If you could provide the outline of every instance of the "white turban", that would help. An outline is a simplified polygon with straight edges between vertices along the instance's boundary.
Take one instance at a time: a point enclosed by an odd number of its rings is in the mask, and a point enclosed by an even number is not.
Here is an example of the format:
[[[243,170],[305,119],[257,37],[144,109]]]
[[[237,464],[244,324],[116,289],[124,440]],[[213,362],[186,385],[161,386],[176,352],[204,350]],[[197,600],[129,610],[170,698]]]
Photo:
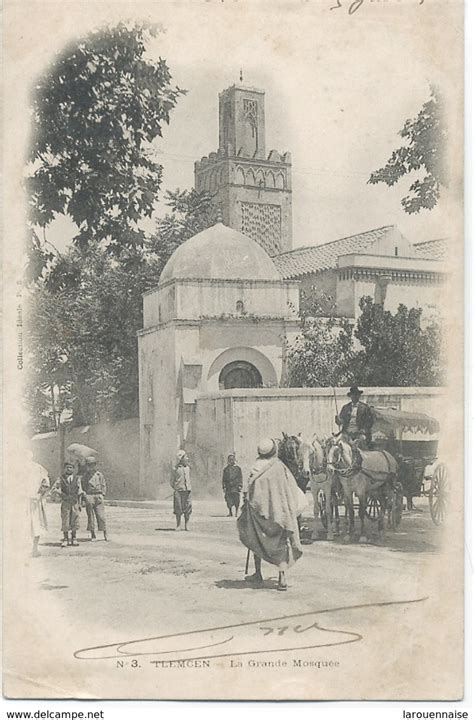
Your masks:
[[[259,444],[257,449],[260,456],[270,456],[276,452],[276,446],[274,440],[270,438],[266,438],[261,440]]]

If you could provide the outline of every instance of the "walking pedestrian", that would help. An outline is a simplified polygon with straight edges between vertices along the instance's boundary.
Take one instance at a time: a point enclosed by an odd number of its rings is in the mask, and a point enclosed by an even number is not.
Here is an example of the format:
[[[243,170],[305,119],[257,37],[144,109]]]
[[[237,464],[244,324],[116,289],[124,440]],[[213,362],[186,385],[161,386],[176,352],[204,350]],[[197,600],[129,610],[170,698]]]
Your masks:
[[[287,591],[286,571],[302,554],[297,518],[302,512],[306,505],[305,495],[298,487],[295,479],[284,463],[278,459],[276,442],[269,438],[261,441],[258,446],[258,457],[250,474],[247,499],[244,503],[241,514],[237,522],[240,540],[254,554],[255,574],[245,578],[260,587],[264,585],[261,567],[262,560],[277,566],[279,570],[278,590]]]

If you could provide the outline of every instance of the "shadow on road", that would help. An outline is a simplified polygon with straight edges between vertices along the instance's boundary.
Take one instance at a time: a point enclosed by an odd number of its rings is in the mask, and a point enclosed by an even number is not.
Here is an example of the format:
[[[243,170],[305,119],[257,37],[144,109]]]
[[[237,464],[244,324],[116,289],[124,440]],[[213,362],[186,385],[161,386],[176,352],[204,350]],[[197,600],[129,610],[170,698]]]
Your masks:
[[[156,530],[154,531],[165,532],[176,532],[176,528],[174,527],[170,527],[164,528],[158,527],[154,529]]]
[[[46,583],[42,583],[40,586],[40,590],[47,590],[45,591],[55,590],[68,589],[69,585],[53,585]]]
[[[52,547],[61,548],[62,544],[62,539],[54,542],[49,541],[40,543],[40,547]],[[85,538],[78,537],[80,538],[76,538],[77,542],[80,544],[89,544],[92,542],[91,541],[89,537]],[[96,541],[102,541],[102,538],[100,538]],[[67,546],[70,547],[72,546]]]
[[[432,534],[426,533],[427,537],[423,537],[425,533],[419,532],[412,536],[406,531],[392,532],[386,534],[383,538],[378,535],[369,534],[366,542],[359,542],[359,533],[355,533],[348,539],[342,535],[334,537],[334,540],[330,541],[322,534],[316,539],[306,542],[302,542],[302,544],[328,546],[332,545],[339,546],[365,547],[369,546],[378,547],[382,547],[394,552],[405,553],[427,553],[436,554],[442,550],[441,541],[433,542]]]
[[[244,589],[255,590],[260,590],[265,589],[276,590],[278,584],[276,579],[269,579],[264,581],[263,586],[258,586],[254,583],[248,582],[244,580],[223,579],[215,582],[215,586],[219,588],[228,589],[240,590]]]

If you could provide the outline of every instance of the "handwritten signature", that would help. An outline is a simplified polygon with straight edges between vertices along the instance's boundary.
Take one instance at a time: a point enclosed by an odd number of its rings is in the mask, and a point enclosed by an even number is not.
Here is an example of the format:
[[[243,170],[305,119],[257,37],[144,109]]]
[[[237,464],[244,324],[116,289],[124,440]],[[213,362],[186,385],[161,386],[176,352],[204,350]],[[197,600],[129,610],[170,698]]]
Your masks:
[[[344,7],[348,5],[348,14],[352,15],[360,9],[363,4],[364,4],[365,0],[353,0],[350,4],[346,3],[345,4],[340,0],[336,0],[336,5],[330,7],[330,10],[337,9],[344,9]],[[423,5],[426,0],[417,0],[419,5]],[[370,0],[370,2],[374,2],[374,0]],[[381,0],[377,0],[378,3]],[[387,2],[387,0],[382,1]],[[397,1],[400,2],[400,0]]]
[[[426,601],[427,597],[417,599],[383,602],[337,607],[231,625],[220,626],[166,635],[162,635],[85,648],[76,651],[73,656],[79,660],[102,660],[128,657],[153,656],[169,660],[204,660],[227,657],[341,646],[363,640],[363,635],[351,629],[322,626],[320,619],[320,615],[377,608],[382,609],[397,606],[405,606]]]

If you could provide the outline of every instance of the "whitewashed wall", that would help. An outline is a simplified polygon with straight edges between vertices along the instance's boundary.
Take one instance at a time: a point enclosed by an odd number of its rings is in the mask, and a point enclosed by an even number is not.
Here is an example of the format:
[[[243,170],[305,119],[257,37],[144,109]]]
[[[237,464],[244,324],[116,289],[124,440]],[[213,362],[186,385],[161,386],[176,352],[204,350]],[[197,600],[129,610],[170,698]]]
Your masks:
[[[327,437],[337,430],[334,420],[335,404],[333,390],[328,388],[312,389],[281,388],[257,390],[231,390],[201,396],[197,399],[188,448],[195,467],[195,494],[215,495],[220,492],[221,473],[228,453],[234,450],[244,473],[248,473],[256,456],[256,449],[259,439],[269,436],[281,438],[282,431],[292,434],[317,432],[321,437]],[[408,411],[422,412],[435,417],[442,422],[443,388],[371,388],[365,390],[363,400],[374,406],[386,406]],[[336,389],[336,397],[338,409],[348,400],[345,389]]]
[[[192,461],[194,495],[220,497],[222,469],[229,451],[235,451],[245,474],[249,472],[256,455],[256,447],[260,438],[267,436],[281,436],[282,431],[294,434],[316,432],[323,437],[337,429],[334,423],[335,407],[332,389],[298,389],[233,390],[200,396],[195,404],[186,446]],[[155,460],[157,452],[145,447],[150,440],[145,434],[140,438],[142,462],[147,465],[145,477],[149,482],[139,484],[139,426],[136,418],[118,423],[110,423],[71,430],[67,436],[67,443],[78,442],[88,444],[99,452],[100,468],[106,475],[109,487],[108,499],[155,499],[169,496],[169,465],[158,466]],[[426,413],[435,417],[443,423],[443,388],[372,388],[364,393],[364,399],[373,404]],[[59,472],[59,439],[54,432],[33,438],[32,445],[36,460],[48,468],[54,478]],[[347,401],[346,390],[337,389],[338,410]],[[152,437],[151,442],[168,442],[163,427],[158,438]],[[170,452],[173,458],[175,450],[174,445]]]

